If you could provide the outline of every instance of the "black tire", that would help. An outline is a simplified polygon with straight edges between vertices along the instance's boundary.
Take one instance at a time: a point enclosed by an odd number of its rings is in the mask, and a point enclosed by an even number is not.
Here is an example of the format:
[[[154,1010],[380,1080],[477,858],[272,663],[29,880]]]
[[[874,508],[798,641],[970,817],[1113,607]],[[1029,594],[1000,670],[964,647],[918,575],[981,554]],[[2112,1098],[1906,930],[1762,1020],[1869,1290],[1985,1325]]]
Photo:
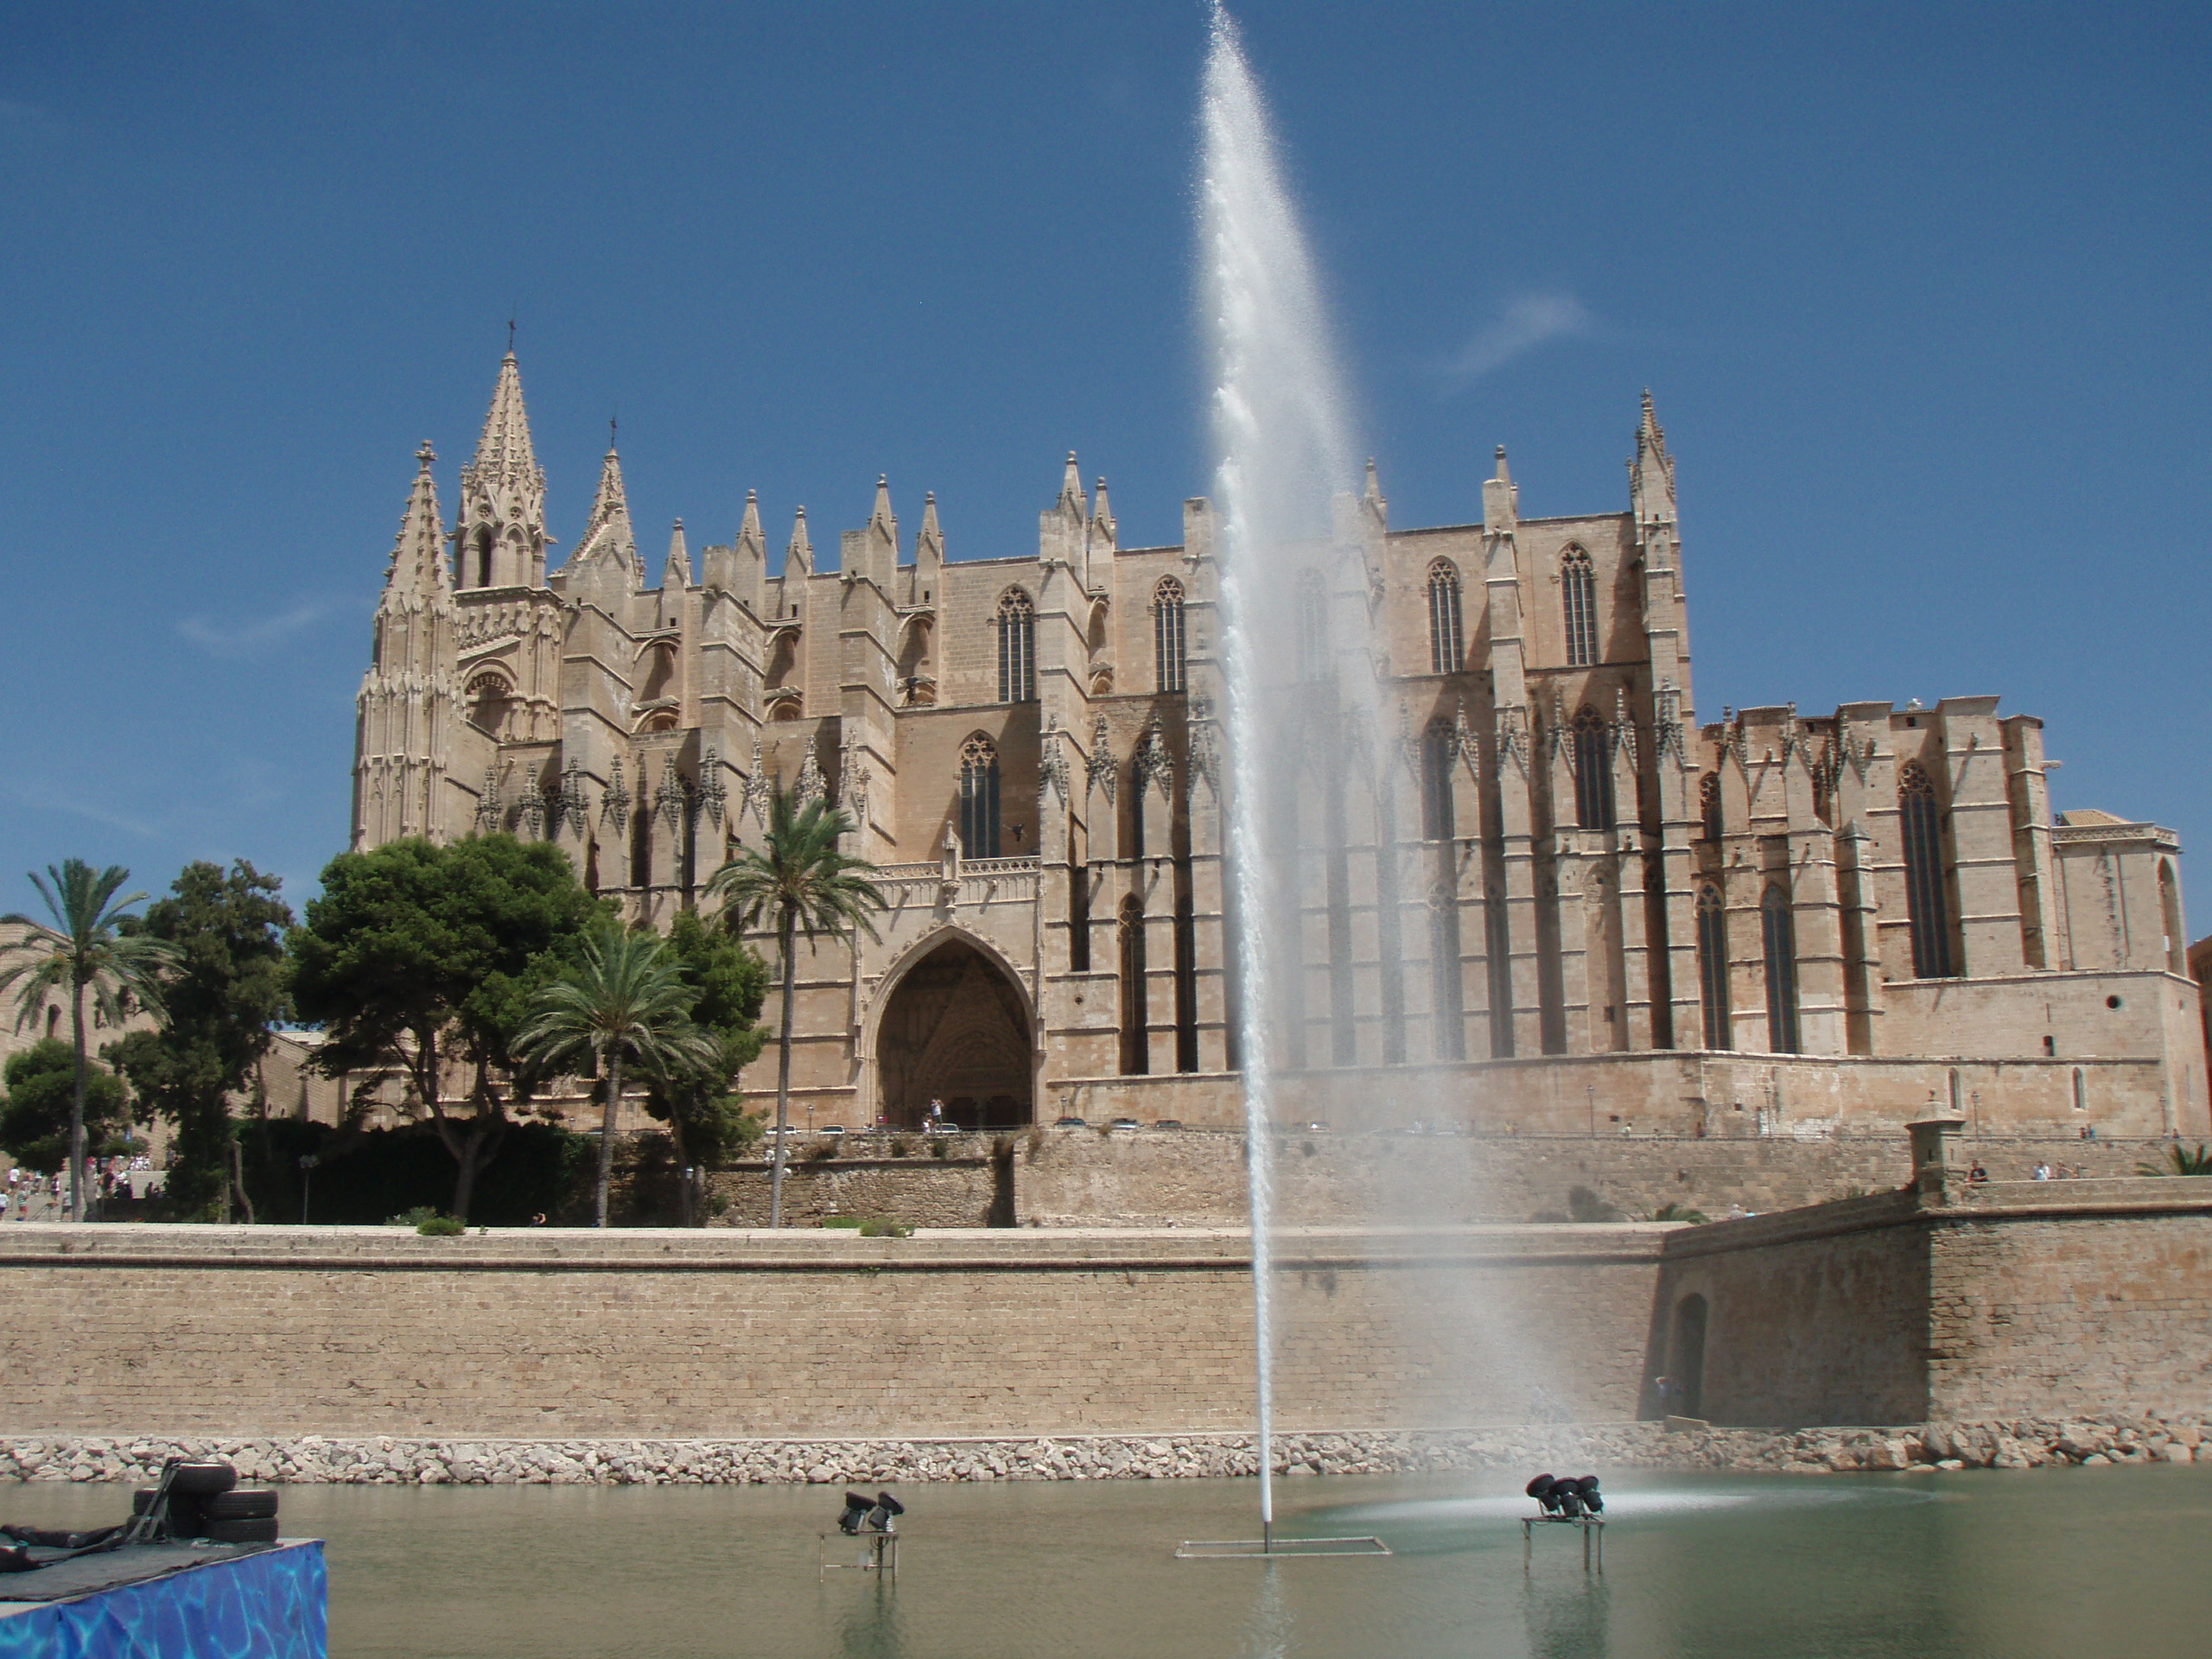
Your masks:
[[[273,1516],[265,1517],[239,1518],[211,1521],[207,1524],[206,1537],[212,1542],[237,1544],[276,1542],[278,1536],[278,1522]]]
[[[203,1502],[205,1516],[211,1522],[220,1521],[273,1518],[278,1514],[278,1496],[274,1491],[235,1489],[206,1498]]]
[[[175,1470],[168,1486],[172,1495],[206,1497],[227,1492],[237,1484],[236,1470],[228,1462],[211,1461],[181,1463]]]
[[[191,1538],[201,1535],[207,1522],[206,1506],[210,1500],[189,1496],[180,1497],[173,1492],[168,1500],[166,1522],[168,1533],[175,1538]],[[155,1489],[137,1490],[133,1494],[132,1510],[134,1516],[144,1515],[150,1508],[156,1495]]]

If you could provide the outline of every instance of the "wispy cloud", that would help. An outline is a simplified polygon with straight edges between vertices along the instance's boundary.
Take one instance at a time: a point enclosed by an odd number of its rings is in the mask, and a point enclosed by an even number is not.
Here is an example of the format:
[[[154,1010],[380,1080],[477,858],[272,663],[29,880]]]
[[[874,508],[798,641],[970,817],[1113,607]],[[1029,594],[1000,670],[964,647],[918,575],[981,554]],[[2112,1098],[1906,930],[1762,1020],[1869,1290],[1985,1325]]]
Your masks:
[[[181,620],[176,625],[177,632],[187,639],[219,656],[237,656],[276,644],[312,626],[330,613],[333,606],[327,601],[303,601],[273,614],[223,621],[196,615]]]
[[[1436,366],[1436,372],[1450,390],[1462,387],[1554,340],[1586,334],[1593,321],[1579,299],[1568,293],[1525,294],[1509,302],[1497,317],[1477,331],[1459,353]]]
[[[143,839],[151,839],[159,833],[157,826],[147,821],[112,810],[86,800],[65,789],[48,785],[32,784],[16,791],[18,799],[33,809],[71,816]]]

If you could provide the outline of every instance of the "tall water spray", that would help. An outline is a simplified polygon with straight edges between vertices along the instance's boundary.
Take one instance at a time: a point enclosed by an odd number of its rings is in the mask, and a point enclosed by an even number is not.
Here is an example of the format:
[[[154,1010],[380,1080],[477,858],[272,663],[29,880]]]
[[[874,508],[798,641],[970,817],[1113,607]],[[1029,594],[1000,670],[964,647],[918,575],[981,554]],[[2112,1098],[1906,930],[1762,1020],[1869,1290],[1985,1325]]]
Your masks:
[[[1325,582],[1336,495],[1353,480],[1353,449],[1318,278],[1284,180],[1264,101],[1244,57],[1234,21],[1217,4],[1205,79],[1198,250],[1205,321],[1216,357],[1211,417],[1221,524],[1222,651],[1226,687],[1235,939],[1240,987],[1238,1031],[1245,1093],[1255,1319],[1259,1457],[1263,1533],[1272,1539],[1274,1147],[1276,1110],[1274,1043],[1286,1013],[1275,991],[1301,971],[1296,929],[1297,836],[1270,807],[1279,792],[1268,763],[1281,755],[1292,700],[1281,696],[1284,680],[1315,678],[1313,656],[1330,657],[1301,605]]]

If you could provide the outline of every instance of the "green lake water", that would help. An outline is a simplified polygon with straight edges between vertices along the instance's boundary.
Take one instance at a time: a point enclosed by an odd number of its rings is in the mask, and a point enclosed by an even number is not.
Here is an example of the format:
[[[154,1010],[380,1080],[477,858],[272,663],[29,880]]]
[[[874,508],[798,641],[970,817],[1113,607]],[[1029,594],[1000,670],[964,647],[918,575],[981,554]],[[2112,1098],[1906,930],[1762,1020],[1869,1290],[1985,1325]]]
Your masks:
[[[1177,1561],[1179,1540],[1249,1536],[1256,1487],[1249,1480],[969,1484],[906,1488],[899,1577],[817,1570],[817,1538],[840,1507],[836,1488],[284,1487],[284,1533],[327,1540],[335,1659],[1033,1659],[1467,1656],[1501,1659],[2151,1659],[2212,1653],[2212,1469],[2152,1467],[1814,1478],[1624,1473],[1611,1479],[1604,1576],[1586,1575],[1571,1529],[1541,1529],[1524,1566],[1518,1479],[1494,1477],[1344,1478],[1280,1484],[1282,1533],[1379,1535],[1396,1553],[1388,1559]],[[0,1519],[55,1525],[119,1518],[119,1487],[0,1484]],[[837,1539],[830,1560],[856,1559],[851,1542]]]

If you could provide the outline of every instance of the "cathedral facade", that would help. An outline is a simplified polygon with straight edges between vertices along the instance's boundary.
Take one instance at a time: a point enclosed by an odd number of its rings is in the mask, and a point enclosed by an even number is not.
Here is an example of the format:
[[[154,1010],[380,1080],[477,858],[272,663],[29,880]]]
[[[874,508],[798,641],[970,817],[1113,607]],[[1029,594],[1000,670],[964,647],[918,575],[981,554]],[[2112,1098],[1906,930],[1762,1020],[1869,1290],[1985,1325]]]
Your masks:
[[[2209,1133],[2197,987],[2188,976],[2174,834],[2101,812],[2050,813],[2041,722],[1981,696],[1802,715],[1791,704],[1695,717],[1674,461],[1646,397],[1622,512],[1523,519],[1502,449],[1474,523],[1395,530],[1372,466],[1300,605],[1300,639],[1363,641],[1298,670],[1318,709],[1334,675],[1370,675],[1382,714],[1353,741],[1319,736],[1275,773],[1304,844],[1294,918],[1306,965],[1282,997],[1283,1118],[1345,1127],[1714,1135],[1873,1128],[1941,1111],[1996,1129],[2157,1135]],[[1205,499],[1186,502],[1180,546],[1122,547],[1103,480],[1086,491],[1071,454],[1032,554],[950,560],[933,496],[907,536],[880,479],[865,524],[819,550],[800,508],[775,574],[753,497],[732,539],[692,556],[679,520],[657,574],[640,553],[612,448],[575,550],[550,573],[543,490],[512,352],[448,524],[424,445],[391,565],[359,704],[353,845],[500,830],[556,842],[632,919],[664,925],[764,823],[773,789],[840,804],[887,900],[876,940],[819,942],[799,962],[793,1112],[802,1126],[916,1125],[933,1105],[965,1127],[1008,1128],[1066,1116],[1220,1125],[1243,1120],[1227,916],[1216,522]],[[773,1046],[743,1082],[772,1096]]]

